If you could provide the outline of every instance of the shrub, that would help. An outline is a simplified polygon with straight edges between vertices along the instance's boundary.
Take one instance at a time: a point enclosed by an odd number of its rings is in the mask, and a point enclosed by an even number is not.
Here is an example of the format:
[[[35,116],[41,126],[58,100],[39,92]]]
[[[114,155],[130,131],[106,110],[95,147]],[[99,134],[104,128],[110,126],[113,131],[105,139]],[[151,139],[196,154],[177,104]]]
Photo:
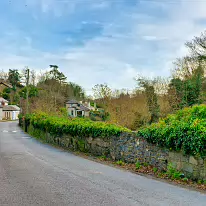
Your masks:
[[[157,173],[158,169],[159,168],[154,167],[153,170],[154,173]]]
[[[170,163],[168,165],[166,174],[171,178],[174,179],[180,179],[184,177],[184,174],[179,171],[177,171],[175,167]]]
[[[206,157],[206,105],[201,105],[199,106],[194,106],[191,108],[186,108],[177,112],[176,114],[169,115],[168,117],[159,121],[159,123],[151,124],[150,126],[142,128],[138,132],[138,136],[142,136],[149,142],[155,144],[159,146],[166,147],[172,150],[178,151],[182,150],[186,154],[195,155],[199,155],[202,157]]]
[[[141,168],[141,164],[138,160],[135,164],[135,166],[137,170]]]
[[[102,122],[94,122],[88,119],[84,118],[79,118],[69,119],[64,117],[50,116],[47,115],[43,113],[39,113],[37,114],[32,114],[28,115],[25,117],[25,121],[28,121],[34,126],[32,127],[37,128],[50,133],[51,134],[60,136],[63,134],[69,134],[72,136],[93,137],[104,137],[119,136],[121,133],[126,132],[130,132],[130,130],[126,129],[126,128],[115,125]]]
[[[122,166],[124,165],[124,162],[122,160],[118,160],[116,163],[117,165]]]

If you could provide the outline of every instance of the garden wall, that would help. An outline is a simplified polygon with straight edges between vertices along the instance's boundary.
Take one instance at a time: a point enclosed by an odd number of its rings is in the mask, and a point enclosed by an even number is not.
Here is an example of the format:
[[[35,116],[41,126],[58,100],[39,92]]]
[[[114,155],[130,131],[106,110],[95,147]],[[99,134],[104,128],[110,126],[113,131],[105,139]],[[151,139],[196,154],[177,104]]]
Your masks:
[[[30,123],[27,132],[37,138],[39,138],[49,143],[57,144],[63,147],[84,152],[88,152],[94,155],[102,156],[106,156],[111,158],[116,161],[121,160],[130,163],[134,163],[138,161],[142,163],[147,163],[156,167],[162,170],[166,170],[167,166],[169,162],[173,164],[177,169],[182,171],[188,176],[192,177],[196,179],[206,179],[206,159],[199,158],[191,156],[186,156],[179,152],[173,152],[168,150],[151,144],[147,142],[141,137],[136,137],[136,133],[122,133],[119,137],[115,136],[104,138],[80,137],[73,137],[69,135],[64,135],[60,137],[50,135],[50,134],[39,129],[34,128]]]

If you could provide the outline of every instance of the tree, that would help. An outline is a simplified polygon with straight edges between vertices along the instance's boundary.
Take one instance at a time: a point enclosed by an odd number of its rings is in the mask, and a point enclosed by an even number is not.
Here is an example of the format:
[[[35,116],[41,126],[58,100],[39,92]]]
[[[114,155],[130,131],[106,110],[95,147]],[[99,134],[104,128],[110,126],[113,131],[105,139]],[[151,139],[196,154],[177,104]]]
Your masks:
[[[18,70],[16,69],[11,70],[13,69],[9,69],[8,78],[9,81],[13,87],[14,92],[15,91],[18,84],[19,85],[21,80],[21,76]]]
[[[19,91],[20,98],[21,97],[25,99],[27,98],[27,90],[28,92],[28,97],[30,98],[34,97],[38,97],[39,93],[39,89],[36,87],[32,85],[27,86],[29,87],[25,87]]]
[[[198,60],[206,60],[206,31],[205,31],[198,37],[194,37],[192,40],[192,41],[187,42],[186,45],[189,49],[193,57],[198,58]]]
[[[51,76],[50,78],[61,82],[64,82],[67,78],[63,73],[58,70],[58,66],[56,65],[50,65],[50,68],[53,69],[49,72]]]
[[[174,70],[173,71],[173,77],[170,82],[168,92],[170,98],[170,102],[172,107],[174,110],[184,108],[182,107],[190,106],[201,103],[201,96],[203,88],[204,76],[204,69],[205,65],[204,65],[202,60],[186,57],[182,58],[184,59],[178,59],[175,65],[176,66]]]
[[[2,80],[6,81],[8,78],[8,73],[3,71],[2,69],[0,72],[0,80]]]
[[[102,100],[104,103],[107,99],[111,98],[112,92],[112,91],[106,83],[102,84],[98,84],[96,85],[92,88],[93,92],[95,98],[98,99]]]
[[[137,80],[139,86],[144,89],[146,95],[147,101],[148,109],[151,115],[151,118],[150,123],[158,121],[160,114],[159,115],[160,109],[160,107],[158,103],[158,97],[156,93],[155,92],[155,86],[156,80],[149,80],[143,77],[138,77]]]

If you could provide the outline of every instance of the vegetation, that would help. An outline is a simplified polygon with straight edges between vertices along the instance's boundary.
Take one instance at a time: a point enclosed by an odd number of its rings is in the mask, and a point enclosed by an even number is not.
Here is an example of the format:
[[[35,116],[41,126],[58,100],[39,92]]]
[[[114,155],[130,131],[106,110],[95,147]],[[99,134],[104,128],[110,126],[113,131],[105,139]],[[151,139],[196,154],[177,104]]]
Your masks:
[[[23,109],[23,113],[26,114],[27,96],[28,91],[28,107],[29,113],[39,111],[43,111],[49,114],[55,114],[59,112],[62,107],[65,107],[65,102],[69,99],[83,100],[85,97],[85,93],[82,87],[76,84],[71,82],[67,82],[66,76],[61,72],[59,70],[58,66],[54,65],[50,65],[51,70],[37,75],[34,70],[24,69],[22,71],[15,69],[10,69],[8,73],[1,71],[0,74],[0,79],[9,84],[12,85],[12,88],[5,88],[0,95],[1,96],[10,102],[10,104],[15,104],[19,106]],[[30,71],[30,76],[27,75],[28,70]],[[26,83],[28,79],[28,87]]]
[[[69,134],[73,136],[92,137],[100,137],[104,138],[105,137],[118,136],[123,132],[129,132],[131,131],[127,129],[122,127],[110,124],[101,122],[94,122],[88,119],[80,118],[70,119],[63,117],[53,116],[49,116],[46,114],[41,113],[39,114],[26,115],[25,120],[29,124],[31,124],[36,128],[49,132],[50,134],[62,136],[60,135],[65,134]],[[24,117],[21,115],[19,116],[20,120]]]
[[[105,109],[110,115],[110,118],[106,120],[112,123],[117,123],[133,130],[137,130],[142,126],[156,122],[161,118],[165,117],[169,114],[174,113],[178,110],[198,104],[206,103],[206,36],[206,32],[203,32],[199,37],[195,37],[191,41],[186,43],[186,47],[189,49],[190,55],[177,59],[174,63],[174,67],[172,69],[171,77],[167,78],[155,77],[157,78],[149,79],[146,77],[140,77],[136,78],[137,84],[137,88],[132,91],[120,90],[111,91],[106,83],[95,86],[94,91],[97,101],[100,105],[103,101]]]
[[[139,130],[138,135],[144,137],[148,142],[162,146],[178,151],[182,150],[185,154],[198,155],[205,157],[206,155],[206,105],[201,105],[199,106],[194,106],[191,108],[185,108],[182,110],[180,110],[174,114],[169,115],[168,117],[160,120],[159,123],[153,123],[152,125]]]
[[[44,112],[50,115],[55,115],[61,113],[61,108],[65,107],[65,102],[70,99],[91,101],[97,105],[98,111],[91,111],[91,119],[95,121],[102,121],[123,126],[132,130],[137,130],[143,126],[151,124],[160,121],[158,120],[164,118],[169,114],[173,114],[177,111],[184,108],[206,103],[206,42],[206,32],[203,32],[199,37],[195,37],[190,41],[185,44],[190,52],[188,56],[175,60],[170,78],[164,78],[158,77],[151,79],[144,77],[135,78],[137,86],[132,92],[124,89],[120,90],[112,90],[106,83],[102,84],[100,83],[94,86],[93,93],[95,100],[90,97],[86,97],[84,90],[81,86],[68,81],[64,73],[60,71],[57,65],[50,65],[50,70],[44,73],[36,74],[32,69],[30,72],[29,85],[25,86],[25,70],[21,71],[14,69],[10,69],[8,73],[0,72],[0,77],[12,85],[12,88],[6,88],[0,95],[11,102],[9,104],[16,104],[20,106],[25,114],[27,102],[26,100],[28,95],[28,109],[29,113],[38,112]]]

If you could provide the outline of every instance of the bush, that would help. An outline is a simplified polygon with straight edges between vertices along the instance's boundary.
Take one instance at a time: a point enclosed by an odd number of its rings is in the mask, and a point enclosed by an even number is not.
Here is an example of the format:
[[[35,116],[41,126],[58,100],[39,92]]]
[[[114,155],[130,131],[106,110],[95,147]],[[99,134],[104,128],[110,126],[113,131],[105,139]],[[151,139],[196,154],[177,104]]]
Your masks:
[[[198,106],[194,106],[191,108],[186,108],[177,112],[176,114],[170,115],[166,118],[161,120],[157,123],[151,125],[147,127],[143,128],[138,131],[138,136],[144,137],[148,142],[164,147],[166,147],[172,150],[178,151],[182,150],[186,154],[195,155],[199,155],[202,157],[206,157],[206,105],[202,105]]]
[[[25,117],[25,121],[29,121],[33,126],[35,128],[37,128],[50,133],[51,134],[60,136],[63,134],[69,134],[73,136],[92,137],[105,137],[118,136],[123,132],[129,132],[131,131],[127,129],[116,125],[100,122],[94,122],[88,119],[84,118],[79,118],[69,119],[64,117],[50,116],[47,115],[43,113],[37,113],[39,114],[34,114],[28,115]]]

